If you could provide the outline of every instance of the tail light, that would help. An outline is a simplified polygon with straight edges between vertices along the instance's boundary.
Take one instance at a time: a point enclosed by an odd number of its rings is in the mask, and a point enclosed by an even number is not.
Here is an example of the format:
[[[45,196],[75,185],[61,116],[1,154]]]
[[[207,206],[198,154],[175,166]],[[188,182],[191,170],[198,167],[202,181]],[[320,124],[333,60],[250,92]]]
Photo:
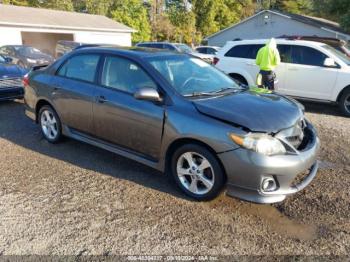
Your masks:
[[[215,65],[220,61],[219,58],[215,57],[213,59],[213,64]]]
[[[24,75],[24,76],[22,80],[22,83],[24,87],[30,86],[29,85],[29,75],[28,74]]]

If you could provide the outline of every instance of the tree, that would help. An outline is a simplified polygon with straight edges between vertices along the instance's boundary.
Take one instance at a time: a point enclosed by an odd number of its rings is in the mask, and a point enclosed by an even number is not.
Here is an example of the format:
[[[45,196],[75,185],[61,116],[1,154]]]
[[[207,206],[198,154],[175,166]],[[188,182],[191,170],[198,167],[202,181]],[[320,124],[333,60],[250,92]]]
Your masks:
[[[109,14],[114,1],[112,0],[73,0],[74,10],[78,12],[85,12],[91,14],[105,15],[105,16]]]
[[[28,1],[26,0],[0,0],[0,3],[5,4],[15,5],[20,6],[26,6],[28,5]]]
[[[340,23],[344,29],[350,32],[350,1],[348,0],[317,0],[319,1],[314,0],[314,11],[316,15],[335,21],[340,22]]]
[[[151,30],[147,12],[147,10],[140,0],[118,0],[114,2],[114,3],[110,13],[111,18],[119,22],[131,27],[138,31],[133,34],[133,42],[137,42],[146,41],[150,40]]]
[[[73,4],[71,0],[28,0],[28,5],[34,7],[44,8],[51,9],[67,11],[74,11],[74,9]]]

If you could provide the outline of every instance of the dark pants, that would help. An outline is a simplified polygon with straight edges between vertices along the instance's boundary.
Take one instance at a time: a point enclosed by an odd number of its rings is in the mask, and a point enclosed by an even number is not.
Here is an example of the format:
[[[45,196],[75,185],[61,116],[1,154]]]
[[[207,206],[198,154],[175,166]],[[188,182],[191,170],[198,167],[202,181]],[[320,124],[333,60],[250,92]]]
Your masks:
[[[275,73],[272,71],[268,71],[260,70],[260,74],[262,75],[262,85],[263,87],[268,89],[269,90],[273,90],[275,89],[274,84],[276,77]]]

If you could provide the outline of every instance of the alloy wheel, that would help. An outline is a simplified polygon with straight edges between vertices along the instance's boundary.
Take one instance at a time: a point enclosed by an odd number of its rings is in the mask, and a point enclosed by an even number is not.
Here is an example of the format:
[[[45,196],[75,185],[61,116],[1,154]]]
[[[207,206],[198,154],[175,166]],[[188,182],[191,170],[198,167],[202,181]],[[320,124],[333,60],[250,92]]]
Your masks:
[[[215,180],[215,176],[212,165],[210,163],[205,157],[197,153],[193,152],[186,152],[179,157],[177,163],[177,174],[182,185],[186,189],[192,193],[199,195],[203,195],[209,192],[213,188]]]
[[[51,140],[57,139],[56,138],[58,134],[58,126],[57,121],[53,113],[48,110],[44,110],[41,115],[41,127],[43,132],[45,136]]]

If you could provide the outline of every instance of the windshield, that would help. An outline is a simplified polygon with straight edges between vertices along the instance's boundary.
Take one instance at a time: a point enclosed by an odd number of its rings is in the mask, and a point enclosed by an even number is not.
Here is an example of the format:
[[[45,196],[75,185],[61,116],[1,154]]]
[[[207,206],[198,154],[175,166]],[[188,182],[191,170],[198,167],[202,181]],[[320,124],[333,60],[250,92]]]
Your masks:
[[[193,53],[193,51],[190,47],[185,44],[175,44],[175,46],[181,51],[179,52],[186,53]]]
[[[149,58],[148,60],[153,67],[164,76],[175,89],[179,93],[184,96],[196,96],[216,94],[229,90],[233,90],[236,91],[241,89],[231,78],[207,63],[200,59],[184,56],[170,56],[166,57]]]
[[[329,51],[334,55],[340,59],[341,60],[348,65],[350,65],[350,58],[342,52],[328,45],[324,45],[323,47]]]
[[[38,49],[31,47],[22,47],[19,49],[19,53],[22,55],[28,56],[29,55],[41,54],[41,51]]]

